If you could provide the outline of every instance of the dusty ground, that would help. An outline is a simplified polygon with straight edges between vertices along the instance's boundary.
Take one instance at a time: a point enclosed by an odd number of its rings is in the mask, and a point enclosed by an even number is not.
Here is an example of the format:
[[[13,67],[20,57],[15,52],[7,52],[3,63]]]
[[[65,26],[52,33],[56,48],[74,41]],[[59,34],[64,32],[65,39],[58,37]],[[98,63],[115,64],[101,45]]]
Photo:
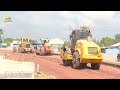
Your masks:
[[[35,74],[36,78],[35,76],[36,79],[41,79],[41,78],[45,79],[49,78],[64,79],[120,79],[120,70],[119,68],[115,68],[110,66],[102,65],[101,66],[100,70],[92,70],[89,65],[88,63],[88,67],[84,69],[80,70],[78,69],[74,69],[69,66],[64,66],[63,67],[62,62],[59,56],[58,55],[48,56],[41,56],[34,54],[35,53],[30,54],[16,53],[18,52],[13,53],[12,51],[0,50],[0,55],[5,55],[6,53],[6,58],[13,59],[11,60],[27,61],[33,61],[35,64],[36,71],[38,69],[37,67],[39,63],[39,66],[40,74]],[[46,76],[48,77],[45,77]]]
[[[35,77],[33,78],[38,79],[55,79],[55,76],[44,73],[45,72],[40,71],[39,73],[37,72],[35,72]]]

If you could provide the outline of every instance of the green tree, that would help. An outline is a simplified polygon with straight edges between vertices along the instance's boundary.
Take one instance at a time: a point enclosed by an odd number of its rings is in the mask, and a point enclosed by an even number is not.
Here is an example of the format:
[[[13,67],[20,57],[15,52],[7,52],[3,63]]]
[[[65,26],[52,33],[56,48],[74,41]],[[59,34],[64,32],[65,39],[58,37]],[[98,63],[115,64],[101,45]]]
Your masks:
[[[8,44],[9,45],[13,42],[13,38],[7,38],[3,40],[5,41],[4,42]]]
[[[91,40],[98,45],[100,45],[100,41],[95,39]]]
[[[100,46],[109,46],[113,44],[114,44],[114,39],[113,39],[109,37],[103,37],[100,42]]]
[[[21,40],[17,38],[13,40],[20,41],[18,40]]]
[[[38,42],[35,40],[31,40],[30,38],[30,43]]]
[[[120,34],[116,34],[115,37],[115,43],[119,43],[120,41]]]
[[[120,39],[120,34],[116,34],[115,37],[115,39]]]
[[[65,41],[64,43],[64,47],[65,46],[71,47],[71,43],[69,41]]]

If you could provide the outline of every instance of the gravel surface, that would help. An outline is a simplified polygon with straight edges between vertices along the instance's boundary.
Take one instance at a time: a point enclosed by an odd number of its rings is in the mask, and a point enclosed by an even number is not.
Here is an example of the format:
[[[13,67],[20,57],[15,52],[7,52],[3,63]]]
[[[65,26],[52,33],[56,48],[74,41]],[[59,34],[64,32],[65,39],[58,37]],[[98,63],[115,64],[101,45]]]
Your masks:
[[[81,70],[80,69],[73,69],[73,68],[71,68],[70,66],[63,66],[60,56],[57,55],[52,55],[52,56],[40,56],[33,53],[33,54],[27,54],[27,53],[17,53],[17,52],[15,53],[12,52],[12,51],[8,51],[7,50],[6,51],[5,50],[0,52],[0,55],[4,55],[5,56],[6,55],[6,57],[12,59],[12,60],[18,60],[18,61],[31,61],[35,63],[35,68],[37,71],[38,67],[37,67],[39,63],[39,69],[42,76],[40,76],[40,74],[38,75],[38,74],[35,74],[36,75],[36,79],[41,79],[42,77],[43,76],[43,79],[48,79],[48,77],[50,78],[52,77],[53,78],[53,77],[57,79],[120,79],[120,69],[119,68],[115,68],[111,66],[103,65],[101,64],[100,70],[93,70],[90,67],[89,63],[87,66],[89,66],[84,69]],[[46,75],[46,78],[44,77],[44,75]],[[42,71],[44,75],[42,75]],[[50,75],[48,76],[48,75]],[[109,57],[109,56],[108,56]]]

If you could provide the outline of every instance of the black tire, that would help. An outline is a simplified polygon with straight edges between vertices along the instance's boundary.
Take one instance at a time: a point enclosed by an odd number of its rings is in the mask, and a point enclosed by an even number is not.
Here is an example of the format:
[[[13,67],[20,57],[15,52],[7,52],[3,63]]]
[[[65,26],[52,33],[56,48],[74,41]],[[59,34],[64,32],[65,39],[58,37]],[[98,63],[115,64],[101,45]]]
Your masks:
[[[36,55],[40,55],[40,53],[36,53]]]
[[[78,58],[79,56],[78,52],[77,52],[73,53],[73,54],[72,67],[75,69],[79,69],[80,68],[80,64],[79,60],[81,59]]]
[[[91,68],[94,70],[99,70],[100,66],[100,64],[98,63],[91,63]]]
[[[61,60],[63,61],[63,65],[66,66],[70,66],[72,63],[72,61],[65,60]]]
[[[69,65],[70,67],[72,64],[72,60],[68,61]]]
[[[82,69],[86,67],[87,65],[87,63],[80,63],[80,69]]]
[[[34,53],[32,48],[30,51],[30,53]]]
[[[63,65],[66,66],[68,65],[67,60],[63,60]]]

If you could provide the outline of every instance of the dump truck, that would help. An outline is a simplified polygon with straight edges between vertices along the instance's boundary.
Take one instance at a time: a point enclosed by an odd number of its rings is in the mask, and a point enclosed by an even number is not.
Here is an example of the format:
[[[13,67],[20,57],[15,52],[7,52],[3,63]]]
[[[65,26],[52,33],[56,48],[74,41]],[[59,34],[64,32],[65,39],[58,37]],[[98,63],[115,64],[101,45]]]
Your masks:
[[[28,52],[32,53],[33,52],[33,48],[32,48],[30,43],[29,38],[25,37],[21,37],[21,38],[18,43],[18,52],[23,53]]]
[[[102,62],[103,58],[101,51],[101,48],[96,44],[92,41],[91,40],[91,36],[92,38],[91,32],[89,28],[89,27],[82,26],[80,29],[76,29],[72,30],[71,35],[70,33],[70,37],[71,47],[70,48],[66,48],[64,45],[61,49],[60,57],[62,58],[64,66],[65,65],[69,65],[73,66],[71,67],[77,69],[79,68],[83,68],[86,67],[89,62],[91,64],[91,68],[95,70],[98,70],[100,67],[100,63]]]
[[[41,43],[41,44],[38,48],[37,46],[36,53],[38,55],[52,55],[53,51],[53,50],[49,42],[49,39],[40,39]]]

